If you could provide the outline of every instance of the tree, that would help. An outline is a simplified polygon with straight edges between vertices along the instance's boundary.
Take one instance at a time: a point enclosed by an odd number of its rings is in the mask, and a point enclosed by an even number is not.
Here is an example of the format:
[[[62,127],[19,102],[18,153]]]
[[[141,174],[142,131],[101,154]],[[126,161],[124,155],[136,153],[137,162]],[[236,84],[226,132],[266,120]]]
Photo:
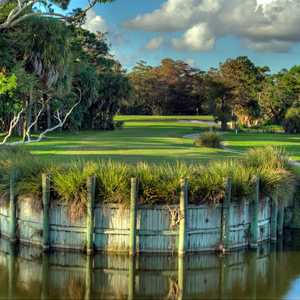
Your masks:
[[[235,59],[229,59],[225,61],[225,63],[221,64],[219,69],[220,75],[225,85],[231,88],[232,102],[233,113],[238,117],[240,122],[245,125],[251,126],[257,122],[260,116],[259,98],[259,94],[262,88],[263,83],[265,79],[265,74],[269,69],[265,67],[263,68],[258,67],[247,57],[242,56]]]
[[[162,60],[160,65],[156,67],[150,66],[143,61],[137,64],[129,75],[130,82],[133,88],[130,97],[122,107],[122,111],[131,111],[131,113],[158,114],[195,114],[201,110],[203,102],[203,73],[180,60],[176,61],[168,58]]]
[[[65,10],[67,9],[71,1],[72,0],[3,0],[0,4],[0,9],[2,12],[0,15],[0,32],[4,30],[9,30],[17,26],[21,23],[32,17],[39,17],[43,16],[57,18],[63,20],[68,23],[82,24],[84,21],[87,12],[91,9],[98,3],[108,3],[114,0],[88,0],[84,9],[79,8],[75,9],[72,13],[58,13],[57,8]]]
[[[205,79],[206,87],[206,98],[208,102],[208,105],[210,109],[210,113],[212,113],[214,117],[216,122],[221,122],[221,129],[224,131],[228,129],[227,123],[233,119],[233,99],[234,99],[233,95],[232,88],[224,79],[218,70],[212,68],[208,73]]]
[[[288,109],[293,106],[297,106],[299,102],[300,98],[300,66],[295,66],[288,70],[283,70],[277,74],[268,77],[263,87],[259,103],[265,120],[277,124],[282,124],[283,120]]]
[[[72,50],[75,57],[74,80],[73,85],[80,89],[83,95],[82,100],[76,112],[70,119],[68,125],[70,128],[87,129],[103,129],[108,130],[114,128],[113,116],[115,115],[119,108],[120,101],[128,95],[130,88],[127,78],[119,62],[114,59],[109,53],[109,47],[105,35],[100,33],[96,34],[77,28],[73,28]]]

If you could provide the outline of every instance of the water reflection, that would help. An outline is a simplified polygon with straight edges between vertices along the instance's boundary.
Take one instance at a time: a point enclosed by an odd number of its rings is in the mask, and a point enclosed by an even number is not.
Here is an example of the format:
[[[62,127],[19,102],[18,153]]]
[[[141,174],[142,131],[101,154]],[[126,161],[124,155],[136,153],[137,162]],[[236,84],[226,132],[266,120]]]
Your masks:
[[[279,243],[275,248],[268,244],[261,246],[257,251],[251,252],[243,251],[224,256],[218,256],[213,254],[191,255],[181,258],[174,256],[155,256],[145,255],[134,258],[123,256],[109,256],[102,254],[98,254],[94,257],[89,257],[76,253],[53,252],[50,256],[42,254],[39,249],[31,247],[24,247],[14,248],[5,240],[0,240],[0,298],[17,299],[128,299],[230,299],[300,299],[300,267],[299,234],[290,236],[287,244]]]

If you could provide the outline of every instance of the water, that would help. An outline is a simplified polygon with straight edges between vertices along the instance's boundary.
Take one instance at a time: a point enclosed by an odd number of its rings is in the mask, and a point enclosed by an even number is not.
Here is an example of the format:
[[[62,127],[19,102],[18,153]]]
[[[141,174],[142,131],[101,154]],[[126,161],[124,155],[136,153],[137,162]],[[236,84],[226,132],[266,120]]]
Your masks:
[[[300,242],[300,233],[290,235],[287,242],[279,242],[276,247],[269,244],[264,244],[256,251],[242,251],[233,253],[224,257],[213,254],[190,255],[183,259],[173,256],[143,255],[133,259],[124,256],[97,254],[93,259],[77,253],[54,252],[50,255],[43,255],[38,248],[24,247],[12,248],[6,240],[0,240],[0,299],[130,299],[198,299],[300,299]]]

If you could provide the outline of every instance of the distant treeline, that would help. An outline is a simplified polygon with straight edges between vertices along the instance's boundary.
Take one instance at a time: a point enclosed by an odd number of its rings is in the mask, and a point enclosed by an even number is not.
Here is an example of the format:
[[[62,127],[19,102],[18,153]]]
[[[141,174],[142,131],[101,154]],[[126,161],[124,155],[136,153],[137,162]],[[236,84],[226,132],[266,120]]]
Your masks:
[[[195,68],[182,61],[175,61],[169,58],[162,60],[159,66],[150,66],[143,61],[138,63],[128,75],[131,91],[128,98],[121,102],[120,112],[124,114],[177,115],[213,114],[216,119],[222,123],[222,128],[226,130],[228,121],[248,127],[258,126],[265,124],[275,124],[284,125],[287,131],[296,132],[298,127],[295,121],[299,120],[300,94],[300,66],[296,66],[288,70],[283,70],[275,74],[270,74],[270,68],[257,66],[247,57],[242,56],[234,59],[228,59],[217,68],[205,72]],[[292,129],[290,122],[292,118]]]

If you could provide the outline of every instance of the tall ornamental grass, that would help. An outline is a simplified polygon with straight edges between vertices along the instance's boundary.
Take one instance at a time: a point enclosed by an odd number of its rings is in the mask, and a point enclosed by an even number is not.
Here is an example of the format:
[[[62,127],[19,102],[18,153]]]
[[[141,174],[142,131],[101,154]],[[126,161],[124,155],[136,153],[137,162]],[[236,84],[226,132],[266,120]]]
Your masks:
[[[96,193],[96,202],[101,203],[116,203],[129,205],[130,197],[130,177],[137,177],[139,184],[139,204],[153,205],[158,204],[166,204],[170,205],[179,203],[180,185],[180,178],[187,178],[189,182],[189,202],[197,205],[205,203],[216,205],[223,201],[225,193],[227,177],[232,179],[232,201],[240,201],[244,199],[252,200],[255,189],[255,175],[260,177],[260,185],[261,198],[278,196],[279,201],[287,203],[293,195],[296,183],[295,176],[289,163],[288,156],[283,150],[272,147],[267,147],[250,150],[238,160],[214,161],[204,165],[198,163],[190,164],[179,162],[172,164],[151,164],[143,162],[133,165],[117,162],[104,160],[89,162],[82,160],[77,160],[65,165],[52,166],[41,162],[38,158],[18,148],[0,149],[0,192],[3,198],[8,195],[9,185],[9,177],[13,169],[17,171],[17,192],[19,196],[27,194],[32,195],[41,202],[41,173],[46,172],[52,175],[52,198],[61,201],[69,206],[71,214],[74,218],[85,214],[87,197],[86,182],[89,176],[95,175],[97,180]]]
[[[6,147],[1,147],[0,152],[0,196],[1,200],[7,202],[9,194],[9,185],[10,177],[14,172],[16,181],[16,193],[25,196],[29,196],[33,199],[37,201],[34,203],[41,207],[41,204],[38,203],[41,197],[42,190],[41,183],[41,174],[49,170],[49,164],[43,162],[37,157],[30,154],[29,152],[17,147],[8,146]]]

